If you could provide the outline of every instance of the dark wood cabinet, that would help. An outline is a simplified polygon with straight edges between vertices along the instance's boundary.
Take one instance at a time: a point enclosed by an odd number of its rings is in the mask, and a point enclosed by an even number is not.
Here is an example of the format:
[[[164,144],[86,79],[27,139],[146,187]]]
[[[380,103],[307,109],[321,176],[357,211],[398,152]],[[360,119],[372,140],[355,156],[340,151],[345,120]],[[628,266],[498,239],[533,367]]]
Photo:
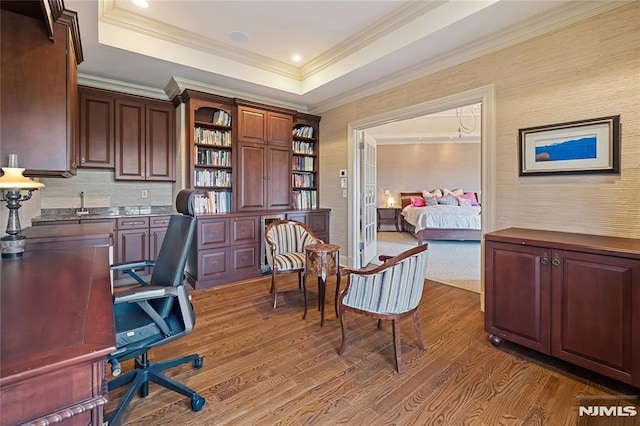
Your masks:
[[[237,198],[237,211],[247,211],[285,209],[291,208],[291,187],[292,135],[293,115],[243,105],[239,105],[237,109],[238,123],[238,158],[236,163],[238,171]]]
[[[495,345],[505,339],[556,357],[635,386],[640,386],[640,278],[640,240],[513,228],[485,235],[485,327]]]
[[[82,54],[75,12],[59,11],[53,22],[51,39],[42,20],[5,10],[5,4],[1,10],[1,74],[0,91],[2,118],[0,133],[1,147],[0,157],[4,162],[8,153],[18,154],[19,165],[27,169],[25,174],[32,176],[69,176],[75,174],[78,157],[78,138],[77,65],[82,59]]]
[[[175,180],[175,113],[172,105],[167,102],[148,100],[144,101],[121,97],[115,99],[115,179],[120,180],[129,180],[170,181]]]
[[[114,262],[119,264],[144,260],[155,260],[163,242],[170,218],[169,214],[161,216],[138,216],[127,218],[121,218],[117,219],[116,243],[114,248],[116,256]],[[114,278],[119,281],[115,285],[126,285],[133,282],[130,276],[125,272],[118,272]],[[143,277],[150,274],[152,272],[150,268],[141,268],[135,271]]]
[[[113,169],[115,164],[114,159],[115,115],[115,98],[99,90],[83,87],[79,87],[80,115],[80,167]]]
[[[316,236],[326,243],[329,243],[330,229],[330,210],[326,209],[320,209],[316,211],[294,211],[286,213],[286,219],[295,220],[306,224],[313,231]]]

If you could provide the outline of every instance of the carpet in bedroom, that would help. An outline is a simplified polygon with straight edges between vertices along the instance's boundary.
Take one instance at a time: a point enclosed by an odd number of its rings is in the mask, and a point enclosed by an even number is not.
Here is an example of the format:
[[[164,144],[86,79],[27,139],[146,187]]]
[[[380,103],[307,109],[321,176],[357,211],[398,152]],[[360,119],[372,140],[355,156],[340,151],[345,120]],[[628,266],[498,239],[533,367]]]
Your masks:
[[[480,293],[480,278],[481,270],[480,263],[481,257],[480,242],[468,241],[438,241],[430,240],[429,245],[429,257],[426,276],[427,279],[478,293]],[[396,255],[417,245],[417,239],[412,234],[404,232],[378,232],[377,237],[377,254]],[[380,264],[376,257],[372,263]]]

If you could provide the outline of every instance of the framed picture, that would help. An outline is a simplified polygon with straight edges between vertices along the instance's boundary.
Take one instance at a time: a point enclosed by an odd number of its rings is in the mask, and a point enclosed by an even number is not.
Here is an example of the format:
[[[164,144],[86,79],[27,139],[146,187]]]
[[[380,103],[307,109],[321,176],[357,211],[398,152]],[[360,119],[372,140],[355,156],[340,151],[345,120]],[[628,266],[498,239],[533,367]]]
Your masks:
[[[607,117],[521,129],[519,131],[519,176],[536,175],[601,173],[620,173],[620,115]]]

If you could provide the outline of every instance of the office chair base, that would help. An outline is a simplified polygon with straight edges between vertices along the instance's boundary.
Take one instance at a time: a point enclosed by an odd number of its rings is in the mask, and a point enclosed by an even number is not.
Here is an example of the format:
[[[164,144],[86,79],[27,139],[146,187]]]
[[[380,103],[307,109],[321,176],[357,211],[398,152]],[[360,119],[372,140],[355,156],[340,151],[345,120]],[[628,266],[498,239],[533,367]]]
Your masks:
[[[198,369],[203,366],[203,358],[196,354],[165,361],[154,363],[148,362],[148,355],[145,351],[140,357],[135,359],[135,368],[134,370],[112,380],[108,384],[108,391],[130,384],[129,388],[121,401],[116,408],[111,414],[107,422],[108,426],[118,426],[120,423],[120,418],[124,411],[132,400],[137,390],[141,398],[147,397],[149,390],[149,381],[153,382],[183,395],[192,398],[190,403],[192,411],[196,412],[201,410],[205,404],[205,399],[193,390],[178,382],[164,375],[161,371],[186,363],[191,362],[193,368]]]

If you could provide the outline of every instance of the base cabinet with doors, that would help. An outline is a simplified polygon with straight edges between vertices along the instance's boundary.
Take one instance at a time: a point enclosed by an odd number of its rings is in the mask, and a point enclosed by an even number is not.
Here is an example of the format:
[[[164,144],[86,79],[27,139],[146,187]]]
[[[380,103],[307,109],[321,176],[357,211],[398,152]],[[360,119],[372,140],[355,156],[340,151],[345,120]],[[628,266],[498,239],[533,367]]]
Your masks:
[[[485,234],[485,328],[495,346],[506,340],[525,346],[634,386],[640,386],[640,240],[633,239],[515,228]]]
[[[115,246],[116,258],[116,263],[121,263],[133,262],[143,260],[155,260],[163,242],[170,219],[170,215],[164,215],[160,216],[137,216],[117,219],[116,242]],[[134,282],[126,272],[118,271],[114,278],[116,285],[124,285]],[[150,268],[143,268],[135,272],[142,276],[151,274]]]
[[[206,215],[198,216],[197,221],[196,236],[192,242],[192,247],[187,263],[187,280],[196,289],[218,286],[261,276],[261,258],[263,251],[264,243],[261,239],[263,234],[260,228],[262,215],[272,215],[272,211],[242,212],[219,215]],[[282,216],[288,218],[306,223],[323,241],[328,242],[330,209],[320,209],[313,211],[282,211]]]

